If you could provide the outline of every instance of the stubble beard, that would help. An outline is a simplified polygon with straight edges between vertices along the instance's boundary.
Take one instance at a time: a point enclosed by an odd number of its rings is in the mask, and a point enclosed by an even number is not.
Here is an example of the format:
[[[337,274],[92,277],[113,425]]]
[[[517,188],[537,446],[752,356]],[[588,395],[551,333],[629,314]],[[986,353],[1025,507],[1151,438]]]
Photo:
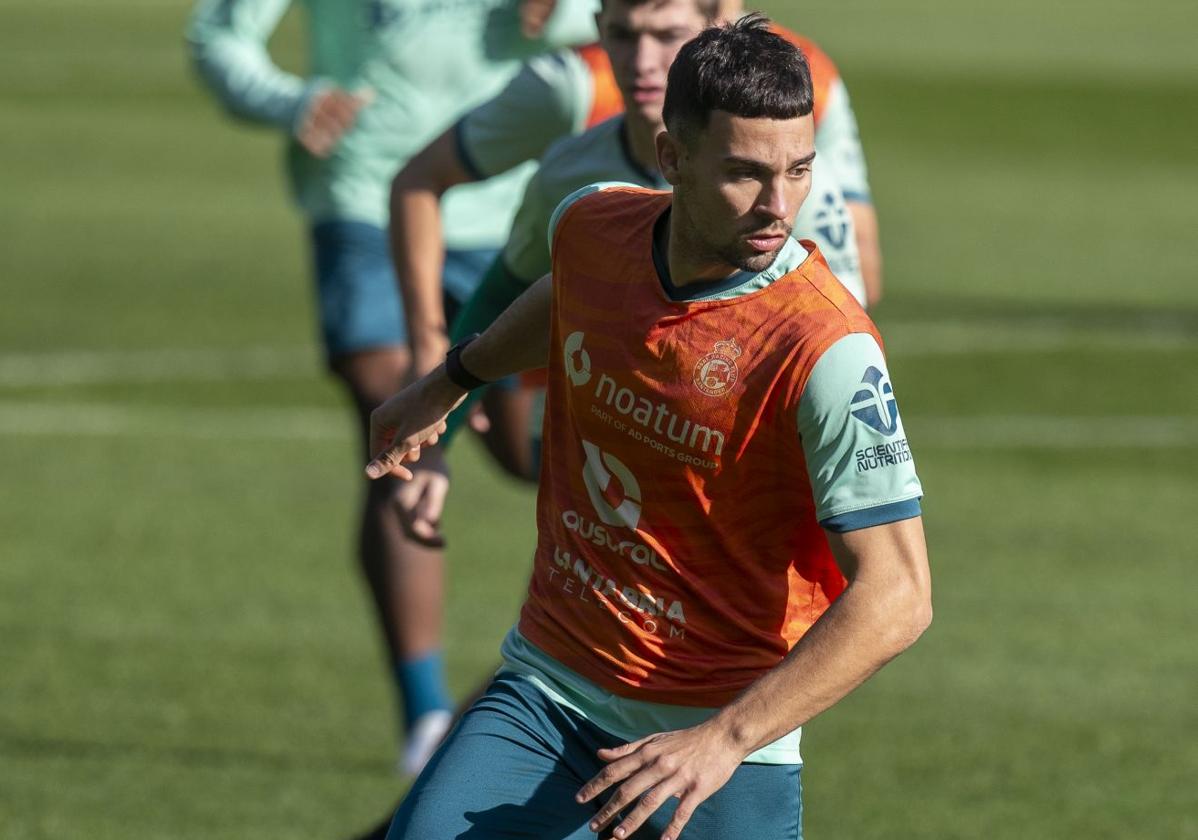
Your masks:
[[[719,253],[719,258],[742,271],[749,272],[756,274],[766,270],[773,265],[785,244],[770,252],[764,253],[756,252],[749,254],[734,248],[729,248]]]
[[[786,244],[786,238],[779,247],[770,252],[762,253],[753,249],[741,238],[746,234],[772,229],[773,225],[767,220],[759,227],[752,228],[739,234],[730,241],[718,242],[707,240],[702,232],[707,226],[699,223],[691,207],[682,202],[683,210],[688,224],[691,253],[705,262],[717,262],[739,270],[756,274],[766,270],[772,266]],[[784,232],[788,240],[793,230],[792,225],[785,225],[781,230],[773,231],[780,234]],[[686,182],[676,189],[675,195],[686,190]],[[679,202],[675,202],[675,214],[679,208]]]
[[[739,236],[733,242],[715,249],[714,253],[723,261],[743,271],[757,273],[764,271],[773,265],[792,234],[792,228],[788,225],[784,230],[770,232],[787,236],[778,247],[771,251],[762,253],[754,250]],[[754,229],[746,233],[758,232],[763,229]]]

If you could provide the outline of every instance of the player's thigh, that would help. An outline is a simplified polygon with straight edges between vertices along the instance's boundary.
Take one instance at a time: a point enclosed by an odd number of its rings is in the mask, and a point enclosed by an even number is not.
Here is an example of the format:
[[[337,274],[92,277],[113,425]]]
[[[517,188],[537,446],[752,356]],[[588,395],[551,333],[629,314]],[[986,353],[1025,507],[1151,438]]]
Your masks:
[[[682,833],[684,840],[724,840],[728,838],[768,838],[772,840],[802,840],[801,821],[802,815],[800,769],[797,765],[743,764],[722,788],[697,807]],[[657,840],[668,825],[679,800],[672,800],[665,805],[634,835],[633,840]]]
[[[575,803],[574,796],[585,781],[573,763],[581,750],[566,716],[533,687],[517,677],[499,677],[464,716],[415,783],[395,815],[387,840],[439,840],[451,838],[552,840],[589,840],[595,836],[586,827],[595,809]]]

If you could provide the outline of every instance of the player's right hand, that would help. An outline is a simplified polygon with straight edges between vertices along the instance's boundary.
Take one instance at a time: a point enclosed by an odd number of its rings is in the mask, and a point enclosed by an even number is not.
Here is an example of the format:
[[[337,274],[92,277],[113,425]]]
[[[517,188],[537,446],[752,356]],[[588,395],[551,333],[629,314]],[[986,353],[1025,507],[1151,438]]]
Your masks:
[[[300,120],[295,136],[308,152],[320,159],[330,156],[343,136],[352,128],[360,110],[370,102],[373,96],[369,89],[353,92],[337,87],[331,87],[317,91],[312,95]]]
[[[365,468],[367,477],[374,480],[389,474],[410,481],[414,473],[403,464],[419,461],[422,447],[434,446],[446,427],[446,416],[465,398],[465,392],[447,379],[443,367],[405,388],[371,412],[370,427],[370,451],[374,455]]]
[[[434,548],[444,548],[445,542],[439,526],[450,484],[448,471],[441,448],[434,446],[426,450],[419,467],[412,470],[412,479],[398,485],[394,498],[401,525],[405,534],[419,544]]]

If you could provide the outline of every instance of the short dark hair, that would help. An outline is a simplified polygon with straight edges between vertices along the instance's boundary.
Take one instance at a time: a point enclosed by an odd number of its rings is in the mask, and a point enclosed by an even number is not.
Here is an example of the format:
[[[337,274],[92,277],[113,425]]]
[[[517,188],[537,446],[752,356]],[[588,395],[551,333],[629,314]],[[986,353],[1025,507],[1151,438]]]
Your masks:
[[[706,129],[712,111],[719,110],[744,118],[791,119],[809,114],[813,111],[813,91],[808,63],[801,50],[770,30],[770,20],[762,13],[752,13],[731,24],[709,28],[683,46],[669,71],[663,114],[667,129],[679,137]]]

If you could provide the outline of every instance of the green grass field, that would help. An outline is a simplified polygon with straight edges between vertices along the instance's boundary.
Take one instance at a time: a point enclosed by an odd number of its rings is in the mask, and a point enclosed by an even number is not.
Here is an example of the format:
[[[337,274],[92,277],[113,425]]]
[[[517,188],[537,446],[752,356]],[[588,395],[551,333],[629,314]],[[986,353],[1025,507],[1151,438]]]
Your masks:
[[[935,573],[937,621],[918,646],[805,732],[806,833],[810,839],[1198,838],[1198,629],[1194,577],[1198,469],[1198,155],[1198,60],[1192,44],[1198,13],[1187,1],[1048,3],[772,1],[773,14],[819,39],[838,60],[854,94],[884,229],[889,296],[877,312],[926,491],[925,514]],[[0,838],[343,838],[381,815],[396,799],[394,710],[377,640],[350,557],[357,457],[345,406],[317,363],[303,230],[286,205],[276,138],[226,122],[189,77],[180,36],[188,5],[180,0],[0,0],[0,556]],[[458,483],[446,524],[452,540],[448,648],[453,689],[465,693],[488,668],[522,595],[532,537],[532,494],[499,480],[470,445],[455,453]],[[280,54],[294,67],[299,23],[292,15],[279,37]]]

